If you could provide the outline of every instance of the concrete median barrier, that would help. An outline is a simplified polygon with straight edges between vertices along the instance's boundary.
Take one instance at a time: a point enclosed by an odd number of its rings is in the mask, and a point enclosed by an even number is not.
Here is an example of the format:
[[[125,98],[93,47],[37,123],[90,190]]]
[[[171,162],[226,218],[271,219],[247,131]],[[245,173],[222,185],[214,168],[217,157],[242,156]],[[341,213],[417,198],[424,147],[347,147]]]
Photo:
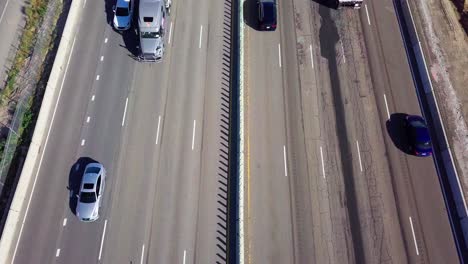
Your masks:
[[[436,96],[433,91],[433,87],[427,67],[424,54],[418,34],[413,20],[413,16],[411,10],[408,0],[394,0],[398,19],[415,85],[422,112],[428,124],[432,140],[434,152],[434,160],[438,175],[453,234],[454,240],[457,248],[461,263],[468,263],[468,212],[466,202],[457,172],[454,163],[451,146],[448,142],[443,122],[440,113]]]

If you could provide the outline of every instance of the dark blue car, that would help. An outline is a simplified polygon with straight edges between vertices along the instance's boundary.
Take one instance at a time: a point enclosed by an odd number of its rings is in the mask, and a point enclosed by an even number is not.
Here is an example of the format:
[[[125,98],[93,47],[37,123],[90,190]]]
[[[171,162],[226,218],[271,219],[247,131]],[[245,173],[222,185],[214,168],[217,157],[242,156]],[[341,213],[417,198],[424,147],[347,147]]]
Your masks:
[[[432,154],[432,147],[430,137],[427,126],[425,121],[422,117],[413,115],[408,115],[406,118],[406,126],[409,140],[408,145],[410,153],[420,157],[429,156]]]

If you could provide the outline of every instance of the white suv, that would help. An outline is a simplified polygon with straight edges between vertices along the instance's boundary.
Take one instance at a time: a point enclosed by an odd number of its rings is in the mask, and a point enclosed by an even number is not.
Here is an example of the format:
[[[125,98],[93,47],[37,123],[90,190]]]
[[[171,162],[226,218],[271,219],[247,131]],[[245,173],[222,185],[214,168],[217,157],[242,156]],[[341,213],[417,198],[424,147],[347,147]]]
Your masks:
[[[113,7],[114,15],[113,24],[115,29],[118,30],[126,30],[130,28],[132,19],[133,11],[133,0],[117,0],[116,6]]]

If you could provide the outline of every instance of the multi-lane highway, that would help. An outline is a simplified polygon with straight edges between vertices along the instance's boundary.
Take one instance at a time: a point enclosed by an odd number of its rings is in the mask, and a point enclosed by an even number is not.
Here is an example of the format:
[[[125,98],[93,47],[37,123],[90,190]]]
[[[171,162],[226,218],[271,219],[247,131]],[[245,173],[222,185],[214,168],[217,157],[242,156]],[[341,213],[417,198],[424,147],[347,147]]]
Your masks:
[[[226,9],[223,1],[173,1],[171,16],[166,22],[166,52],[162,63],[141,63],[136,61],[138,39],[133,29],[122,34],[114,31],[110,25],[113,1],[83,1],[83,12],[72,48],[44,152],[37,170],[37,180],[30,191],[32,198],[27,210],[27,216],[14,253],[14,263],[213,263],[226,259],[226,176],[225,156],[228,152],[225,131],[225,96],[229,88],[223,80],[227,68],[222,64],[229,60],[224,47],[228,46],[224,22]],[[74,206],[71,202],[84,167],[91,159],[100,162],[107,168],[107,182],[99,220],[93,223],[80,223],[73,214]]]
[[[401,152],[402,120],[405,114],[421,114],[392,1],[369,1],[359,10],[334,10],[325,5],[326,1],[295,0],[278,2],[279,18],[276,32],[260,32],[255,29],[255,1],[248,0],[244,6],[245,32],[246,146],[246,263],[457,263],[458,259],[435,167],[432,158],[418,158]]]

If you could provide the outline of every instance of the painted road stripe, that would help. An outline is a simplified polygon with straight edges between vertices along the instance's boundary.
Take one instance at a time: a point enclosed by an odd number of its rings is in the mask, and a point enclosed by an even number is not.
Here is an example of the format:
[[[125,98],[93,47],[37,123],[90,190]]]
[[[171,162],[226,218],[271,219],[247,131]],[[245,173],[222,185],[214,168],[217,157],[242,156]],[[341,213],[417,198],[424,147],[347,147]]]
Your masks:
[[[145,245],[143,243],[142,248],[141,257],[140,264],[143,264],[144,260]]]
[[[388,119],[390,119],[390,114],[388,105],[386,96],[384,93],[383,97],[384,95],[384,100],[387,113]]]
[[[203,31],[203,27],[201,24],[200,31],[199,46],[200,49],[201,47],[202,39]]]
[[[63,226],[66,226],[67,222],[67,218],[64,218],[63,222]]]
[[[186,262],[186,250],[184,250],[183,257],[183,264],[187,263]]]
[[[56,251],[56,257],[59,257],[60,256],[60,252],[61,250],[59,247]]]
[[[278,44],[278,48],[279,60],[279,67],[281,68],[282,67],[281,58],[281,51],[280,44]]]
[[[370,26],[371,24],[369,14],[368,9],[366,4],[365,3],[365,7],[368,23]]]
[[[320,153],[321,159],[322,169],[322,173],[324,179],[325,177],[325,171],[324,164],[323,151],[321,145],[320,148]]]
[[[361,157],[360,150],[359,143],[360,142],[356,141],[357,150],[358,154],[360,169],[361,173],[363,170]]]
[[[193,127],[192,143],[192,151],[194,148],[195,133],[196,129],[196,120],[194,120]]]
[[[159,116],[158,121],[157,132],[156,139],[156,143],[155,141],[156,145],[157,145],[159,141],[159,134],[160,128],[161,116]]]
[[[313,69],[314,67],[313,54],[312,45],[312,43],[309,48],[310,52],[311,65]]]
[[[107,218],[104,223],[104,225],[101,241],[100,249],[99,253],[98,260],[100,260],[102,255],[103,245],[105,237],[106,230],[107,224]]]
[[[173,22],[171,21],[169,33],[168,44],[172,43],[171,42],[172,30]]]
[[[284,166],[285,175],[286,177],[288,176],[287,173],[287,161],[286,154],[286,150],[285,146],[283,146]]]
[[[412,232],[414,242],[415,246],[416,254],[419,255],[419,252],[417,243],[414,229],[412,219],[413,218],[409,217],[410,224]]]
[[[127,96],[126,100],[124,112],[122,120],[122,124],[120,125],[124,126],[125,122],[126,113],[128,104],[128,98]]]

